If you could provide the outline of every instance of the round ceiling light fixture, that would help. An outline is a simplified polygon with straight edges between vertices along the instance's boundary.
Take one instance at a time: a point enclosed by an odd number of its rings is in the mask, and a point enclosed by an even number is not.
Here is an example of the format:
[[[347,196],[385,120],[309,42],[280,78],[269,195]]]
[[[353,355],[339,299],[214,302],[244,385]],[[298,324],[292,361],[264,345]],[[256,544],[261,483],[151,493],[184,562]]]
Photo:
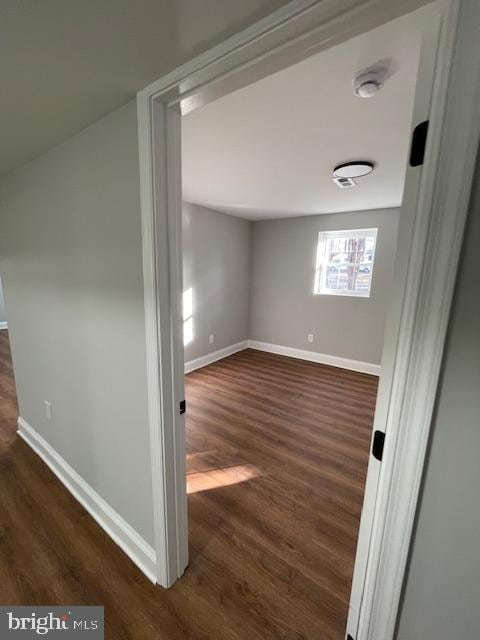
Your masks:
[[[374,167],[374,163],[369,161],[365,161],[354,161],[340,164],[335,167],[332,175],[336,178],[357,178],[362,177],[369,174],[373,171]]]

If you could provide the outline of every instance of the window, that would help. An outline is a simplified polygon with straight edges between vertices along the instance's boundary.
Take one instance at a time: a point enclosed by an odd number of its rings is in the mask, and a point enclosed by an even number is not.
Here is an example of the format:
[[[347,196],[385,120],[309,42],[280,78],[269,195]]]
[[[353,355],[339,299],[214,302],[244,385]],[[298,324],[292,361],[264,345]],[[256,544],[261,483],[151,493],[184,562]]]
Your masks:
[[[317,257],[315,275],[314,294],[322,294],[370,297],[370,292],[374,261],[377,229],[358,229],[354,230],[320,232],[318,238]]]

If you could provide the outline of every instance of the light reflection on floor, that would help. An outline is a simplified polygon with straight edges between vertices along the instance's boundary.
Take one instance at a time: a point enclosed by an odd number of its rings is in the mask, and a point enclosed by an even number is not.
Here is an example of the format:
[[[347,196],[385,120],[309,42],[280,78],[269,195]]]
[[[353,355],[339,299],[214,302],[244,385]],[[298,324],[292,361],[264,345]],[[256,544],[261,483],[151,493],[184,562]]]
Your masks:
[[[195,472],[187,474],[187,493],[190,494],[199,492],[233,485],[245,482],[261,475],[260,469],[249,463],[221,468],[216,468],[203,471]]]

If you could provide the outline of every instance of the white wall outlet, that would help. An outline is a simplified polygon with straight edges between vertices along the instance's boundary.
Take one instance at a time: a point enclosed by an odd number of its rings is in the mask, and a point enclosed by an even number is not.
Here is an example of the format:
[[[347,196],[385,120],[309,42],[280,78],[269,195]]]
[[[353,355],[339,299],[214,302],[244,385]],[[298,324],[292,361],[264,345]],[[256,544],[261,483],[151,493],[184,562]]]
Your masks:
[[[214,334],[210,334],[209,337],[209,344],[213,344],[214,342]]]
[[[45,401],[45,414],[48,421],[51,421],[52,419],[52,406],[50,402],[49,401]]]
[[[314,339],[314,338],[313,334],[308,334],[307,339],[309,343],[313,343]]]

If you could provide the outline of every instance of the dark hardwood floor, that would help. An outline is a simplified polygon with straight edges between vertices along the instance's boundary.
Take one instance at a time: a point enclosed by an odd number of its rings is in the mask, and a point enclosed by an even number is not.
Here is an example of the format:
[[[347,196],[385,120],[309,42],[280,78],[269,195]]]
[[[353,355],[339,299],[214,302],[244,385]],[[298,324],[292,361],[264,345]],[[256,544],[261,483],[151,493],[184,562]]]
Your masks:
[[[138,639],[265,640],[292,639],[339,640],[343,639],[377,384],[374,377],[250,350],[244,351],[187,376],[187,426],[190,545],[190,565],[184,577],[169,591],[153,586],[106,535],[26,444],[15,436],[17,409],[6,331],[0,332],[0,604],[104,604],[107,640]]]
[[[2,460],[4,452],[3,445],[8,445],[15,436],[17,428],[18,409],[15,385],[8,333],[5,329],[0,331],[0,437]]]

